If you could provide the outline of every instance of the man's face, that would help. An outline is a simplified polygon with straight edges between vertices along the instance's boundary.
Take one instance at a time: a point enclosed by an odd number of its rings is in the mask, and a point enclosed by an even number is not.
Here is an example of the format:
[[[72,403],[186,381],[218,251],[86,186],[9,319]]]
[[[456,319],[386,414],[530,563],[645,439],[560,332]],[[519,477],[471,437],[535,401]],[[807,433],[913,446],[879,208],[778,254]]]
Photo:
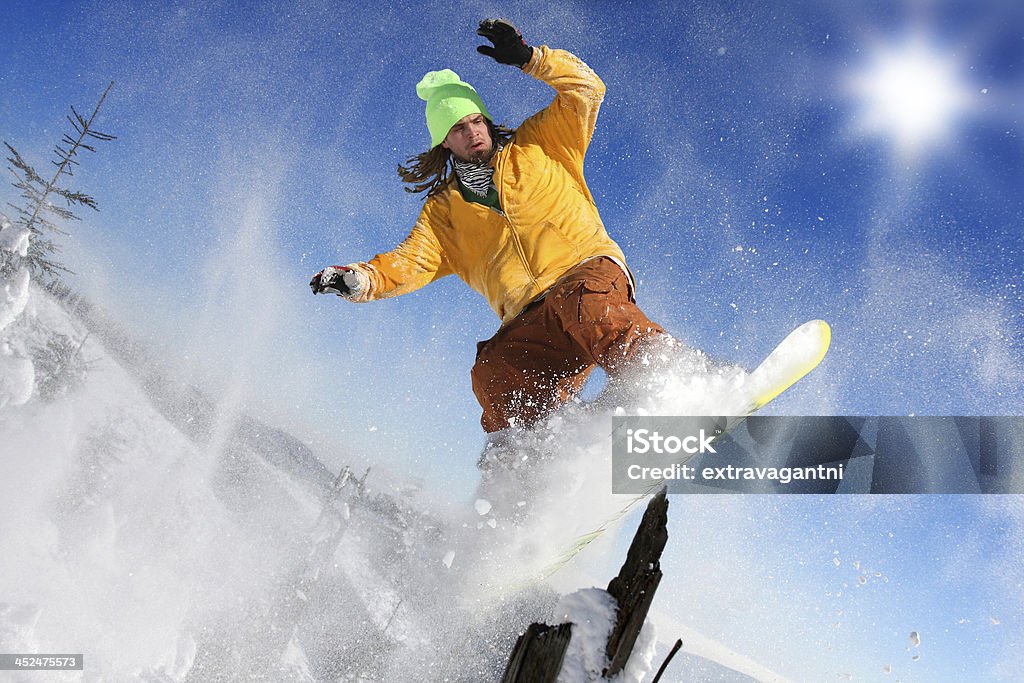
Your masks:
[[[462,118],[451,128],[442,144],[444,148],[449,150],[456,158],[462,161],[477,163],[486,163],[490,159],[493,143],[487,124],[487,120],[482,114],[476,113]]]

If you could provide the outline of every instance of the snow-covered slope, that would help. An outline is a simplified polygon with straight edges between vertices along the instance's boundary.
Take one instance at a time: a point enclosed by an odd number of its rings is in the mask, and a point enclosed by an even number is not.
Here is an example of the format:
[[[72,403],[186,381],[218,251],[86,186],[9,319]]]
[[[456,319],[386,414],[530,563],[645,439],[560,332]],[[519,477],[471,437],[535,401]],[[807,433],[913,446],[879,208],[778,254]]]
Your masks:
[[[50,402],[35,401],[0,413],[0,454],[6,474],[0,481],[0,532],[7,561],[0,565],[0,584],[7,613],[3,633],[17,633],[14,641],[0,643],[5,652],[87,652],[89,679],[104,677],[120,679],[147,671],[186,672],[209,619],[259,598],[287,560],[284,542],[310,525],[318,509],[315,493],[290,481],[237,441],[199,443],[162,416],[146,391],[91,337],[81,351],[95,366],[81,387]],[[43,292],[33,291],[34,317],[42,325],[83,339],[87,331]]]

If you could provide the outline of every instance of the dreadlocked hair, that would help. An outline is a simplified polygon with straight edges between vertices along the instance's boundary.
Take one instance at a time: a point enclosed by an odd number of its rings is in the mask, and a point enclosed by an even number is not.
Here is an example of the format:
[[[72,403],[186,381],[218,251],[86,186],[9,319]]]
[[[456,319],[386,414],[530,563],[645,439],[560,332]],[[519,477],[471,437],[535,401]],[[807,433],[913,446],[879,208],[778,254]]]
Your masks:
[[[442,190],[447,184],[452,170],[450,162],[451,152],[439,144],[428,151],[407,159],[405,167],[399,163],[397,171],[403,182],[411,185],[404,190],[414,194],[426,191],[425,198],[432,196]],[[512,138],[516,130],[501,125],[497,125],[485,118],[494,145],[502,145]]]

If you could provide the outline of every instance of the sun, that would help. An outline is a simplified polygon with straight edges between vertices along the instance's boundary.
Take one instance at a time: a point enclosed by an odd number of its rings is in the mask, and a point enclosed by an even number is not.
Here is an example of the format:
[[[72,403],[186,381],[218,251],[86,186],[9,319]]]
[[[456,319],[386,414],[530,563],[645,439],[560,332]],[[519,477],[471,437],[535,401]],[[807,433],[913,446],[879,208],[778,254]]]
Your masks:
[[[957,124],[971,107],[972,89],[964,77],[962,65],[954,55],[941,49],[922,36],[915,36],[897,44],[875,47],[864,64],[849,76],[848,93],[859,102],[859,109],[854,118],[854,125],[862,134],[880,136],[889,140],[898,156],[905,160],[917,159],[925,152],[946,146],[951,139]]]

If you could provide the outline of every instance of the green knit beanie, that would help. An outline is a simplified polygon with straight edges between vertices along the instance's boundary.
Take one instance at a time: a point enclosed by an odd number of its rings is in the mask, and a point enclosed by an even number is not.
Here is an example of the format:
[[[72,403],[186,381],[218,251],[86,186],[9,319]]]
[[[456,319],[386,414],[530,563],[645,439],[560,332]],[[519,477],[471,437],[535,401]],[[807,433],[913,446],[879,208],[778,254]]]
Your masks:
[[[426,102],[426,119],[431,138],[432,149],[443,142],[451,128],[465,116],[478,113],[484,115],[488,120],[492,120],[490,115],[480,97],[472,86],[462,81],[456,73],[449,69],[427,72],[416,86],[417,95]]]

